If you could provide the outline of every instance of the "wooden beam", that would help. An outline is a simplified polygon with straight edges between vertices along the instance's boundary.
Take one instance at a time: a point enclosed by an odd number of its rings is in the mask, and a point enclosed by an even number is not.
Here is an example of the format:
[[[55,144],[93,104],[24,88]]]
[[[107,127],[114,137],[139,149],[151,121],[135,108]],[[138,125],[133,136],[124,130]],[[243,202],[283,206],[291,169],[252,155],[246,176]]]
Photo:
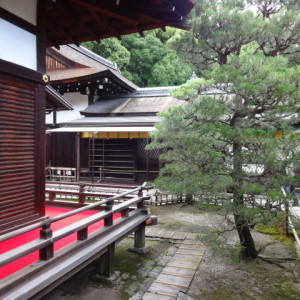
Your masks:
[[[104,6],[99,6],[99,5],[98,1],[88,0],[84,1],[80,0],[69,0],[71,1],[95,11],[97,11],[104,15],[124,21],[133,25],[139,24],[138,23],[138,18],[132,18],[128,17],[128,12],[130,11],[123,11],[118,8],[114,10],[114,9],[109,8],[109,9],[102,7]]]
[[[51,24],[50,25],[48,21],[47,28],[51,31],[56,35],[57,32],[62,32],[65,37],[70,41],[71,41],[77,46],[81,45],[80,44],[78,40],[74,37],[69,34],[66,30],[66,29],[61,26],[57,25],[53,20]],[[57,46],[58,45],[60,44],[56,42]],[[52,43],[56,43],[54,42],[52,41]]]
[[[112,23],[108,17],[104,16],[102,18],[105,25],[120,41],[121,39],[121,35],[120,33]]]
[[[105,27],[109,30],[120,40],[121,40],[121,36],[119,32],[112,23],[109,18],[105,16],[101,16],[101,19],[99,16],[96,12],[90,9],[90,11],[92,15],[96,21],[99,26],[102,27],[104,26]]]
[[[74,22],[74,24],[78,24],[79,28],[80,27],[93,38],[97,41],[99,42],[100,40],[99,36],[98,36],[95,32],[87,23],[82,22],[71,12],[70,7],[68,7],[60,0],[56,0],[56,4],[61,11],[63,11],[64,14]]]

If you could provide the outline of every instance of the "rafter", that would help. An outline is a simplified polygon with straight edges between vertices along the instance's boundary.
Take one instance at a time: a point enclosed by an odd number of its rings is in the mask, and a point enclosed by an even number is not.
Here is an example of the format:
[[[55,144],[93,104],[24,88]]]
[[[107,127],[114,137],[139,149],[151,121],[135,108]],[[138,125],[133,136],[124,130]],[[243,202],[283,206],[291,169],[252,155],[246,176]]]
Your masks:
[[[121,35],[119,32],[112,23],[110,19],[107,17],[99,14],[91,9],[89,9],[89,15],[85,15],[84,17],[81,17],[81,20],[87,19],[87,18],[91,19],[91,15],[95,21],[98,25],[101,30],[103,30],[103,28],[109,30],[115,36],[120,40],[121,39]],[[102,35],[101,36],[102,38]]]
[[[103,16],[102,18],[103,22],[108,29],[120,40],[121,40],[121,35],[119,31],[117,30],[108,17]]]
[[[139,22],[137,18],[132,18],[128,17],[129,13],[127,10],[125,12],[121,11],[119,7],[116,6],[116,9],[107,9],[102,6],[98,6],[97,2],[92,0],[88,0],[84,1],[80,0],[69,0],[70,2],[74,2],[89,9],[99,12],[109,17],[115,18],[129,23],[133,25],[135,25]]]
[[[70,35],[63,26],[61,26],[57,25],[52,19],[52,21],[50,24],[48,21],[47,26],[47,27],[54,35],[58,32],[62,32],[65,37],[76,45],[79,46],[79,42],[78,41],[75,37]],[[55,42],[51,41],[55,47],[55,44],[58,45],[59,45],[58,43],[53,43]]]
[[[95,32],[87,23],[81,22],[80,21],[70,10],[70,8],[65,5],[61,0],[56,0],[56,4],[61,11],[76,24],[79,26],[87,33],[97,41],[100,41],[100,39],[98,35]]]

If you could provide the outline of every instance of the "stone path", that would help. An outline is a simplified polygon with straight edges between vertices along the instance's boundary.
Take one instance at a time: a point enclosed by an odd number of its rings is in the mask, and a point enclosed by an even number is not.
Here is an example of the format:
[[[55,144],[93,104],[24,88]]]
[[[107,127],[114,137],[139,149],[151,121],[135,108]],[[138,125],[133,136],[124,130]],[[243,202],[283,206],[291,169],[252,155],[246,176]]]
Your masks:
[[[169,239],[174,240],[183,240],[188,239],[195,240],[197,235],[198,234],[193,233],[177,231],[171,231],[159,228],[156,227],[156,226],[152,226],[148,228],[147,227],[145,233],[146,237],[153,238]]]
[[[188,289],[205,252],[205,248],[202,243],[196,240],[196,234],[194,233],[175,231],[170,231],[155,227],[146,228],[146,237],[154,238],[169,239],[173,240],[180,245],[174,254],[165,265],[164,267],[158,276],[152,283],[142,298],[144,300],[172,300],[177,299],[178,293],[181,292],[186,293]]]
[[[145,300],[161,300],[176,299],[179,292],[185,293],[188,289],[190,284],[201,261],[205,251],[205,247],[199,241],[186,239],[182,241],[182,242],[172,258],[169,261],[158,276],[153,282],[146,293],[144,295],[142,299]]]

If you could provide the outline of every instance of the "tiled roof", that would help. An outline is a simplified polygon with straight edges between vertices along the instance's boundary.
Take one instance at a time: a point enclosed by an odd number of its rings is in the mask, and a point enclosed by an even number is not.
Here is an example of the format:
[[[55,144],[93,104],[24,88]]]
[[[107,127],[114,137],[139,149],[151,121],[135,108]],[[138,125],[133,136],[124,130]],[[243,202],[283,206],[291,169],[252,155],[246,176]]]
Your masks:
[[[122,98],[104,99],[100,99],[96,102],[88,106],[81,114],[88,116],[110,114],[132,114],[152,114],[154,115],[161,111],[166,111],[169,107],[174,106],[180,106],[188,104],[185,100],[180,100],[167,96],[151,96],[147,97],[132,97]]]
[[[79,46],[79,47],[73,44],[69,44],[68,46],[73,49],[86,56],[94,60],[95,61],[100,63],[108,67],[118,71],[120,72],[120,70],[118,68],[116,63],[108,60],[97,54],[82,46]]]

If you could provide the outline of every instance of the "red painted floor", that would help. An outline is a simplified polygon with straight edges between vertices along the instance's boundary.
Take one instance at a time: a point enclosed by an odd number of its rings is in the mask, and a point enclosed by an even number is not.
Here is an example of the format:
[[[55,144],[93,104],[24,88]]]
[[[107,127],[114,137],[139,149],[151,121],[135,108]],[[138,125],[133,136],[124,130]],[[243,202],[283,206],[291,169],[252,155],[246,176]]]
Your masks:
[[[0,280],[31,264],[35,262],[39,259],[38,251],[36,251],[0,269]],[[22,235],[1,243],[0,246],[0,255],[6,252],[29,242],[39,238],[39,233],[40,229],[37,229]],[[52,224],[51,227],[53,231],[60,229],[68,225],[76,222],[97,213],[96,211],[85,211],[78,214],[59,221]],[[54,252],[65,246],[73,242],[77,239],[77,234],[75,233],[59,241],[54,244]],[[46,214],[51,218],[64,213],[71,211],[71,209],[60,208],[54,207],[46,207]],[[88,232],[90,233],[103,226],[105,222],[102,220],[88,227]],[[120,218],[120,214],[115,214],[114,219]]]

